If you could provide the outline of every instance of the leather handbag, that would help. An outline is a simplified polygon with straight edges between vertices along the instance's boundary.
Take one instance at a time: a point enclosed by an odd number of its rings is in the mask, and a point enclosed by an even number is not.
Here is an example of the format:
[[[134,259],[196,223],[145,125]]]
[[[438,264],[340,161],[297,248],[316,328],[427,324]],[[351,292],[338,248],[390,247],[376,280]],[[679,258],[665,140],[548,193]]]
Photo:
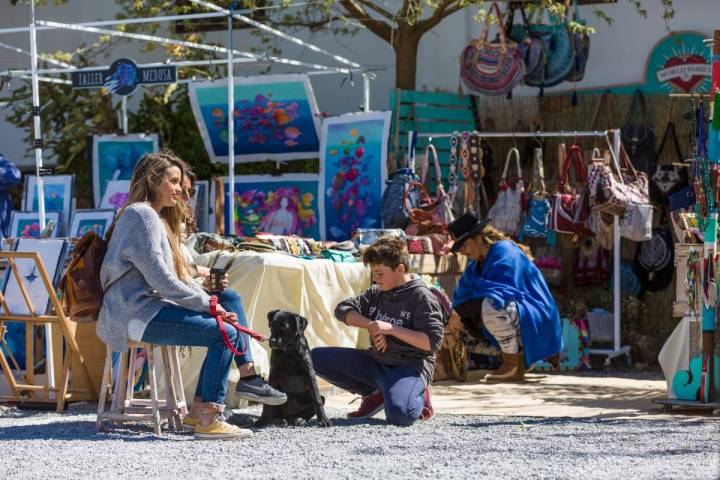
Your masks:
[[[520,227],[522,199],[524,191],[520,161],[519,151],[515,148],[511,148],[508,153],[501,177],[498,196],[488,215],[491,225],[507,234],[511,236],[516,236]],[[514,185],[510,185],[507,180],[508,168],[514,156],[517,169],[518,180]]]
[[[551,203],[551,229],[559,233],[594,235],[589,223],[591,211],[586,192],[586,179],[587,175],[582,156],[582,149],[576,145],[571,145],[567,152]],[[576,179],[576,186],[571,186],[568,181],[571,162],[574,166]],[[562,152],[563,149],[561,145],[558,151]]]
[[[460,57],[461,64],[460,75],[465,85],[470,89],[481,94],[492,95],[502,95],[506,94],[522,81],[525,74],[525,68],[521,52],[514,41],[506,39],[504,29],[501,23],[502,16],[496,3],[493,3],[486,17],[482,35],[480,39],[473,40],[464,49]],[[498,26],[499,36],[499,43],[492,43],[487,41],[491,16],[495,17]]]
[[[544,182],[543,154],[541,148],[536,148],[533,160],[533,174],[529,189],[531,195],[525,220],[520,231],[521,241],[525,236],[529,237],[543,238],[548,236],[549,230],[549,216],[551,208]]]
[[[627,149],[631,163],[639,170],[649,174],[654,172],[657,159],[655,144],[655,138],[654,127],[651,123],[647,110],[645,95],[638,89],[635,93],[630,105],[624,127],[621,130],[622,143]]]
[[[590,202],[593,209],[600,213],[612,215],[623,216],[630,205],[645,205],[649,203],[649,188],[647,176],[644,172],[639,172],[633,167],[623,146],[621,144],[620,171],[612,168],[617,163],[610,160],[608,154],[603,158],[594,157],[589,176],[589,186]]]

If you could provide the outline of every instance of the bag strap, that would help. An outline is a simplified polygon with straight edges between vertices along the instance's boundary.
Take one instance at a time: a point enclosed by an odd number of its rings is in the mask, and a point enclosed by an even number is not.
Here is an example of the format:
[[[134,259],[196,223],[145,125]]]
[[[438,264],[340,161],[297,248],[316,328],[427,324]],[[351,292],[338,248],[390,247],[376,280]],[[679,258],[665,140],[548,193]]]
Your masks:
[[[640,89],[636,89],[629,108],[626,120],[626,125],[644,126],[649,124],[648,114],[647,110],[646,101],[644,94]]]
[[[533,174],[531,185],[532,192],[536,194],[541,195],[546,193],[546,189],[544,179],[543,150],[540,148],[534,148],[533,166],[532,170]],[[535,190],[538,186],[539,184],[539,189]]]
[[[484,48],[484,47],[487,42],[490,24],[490,18],[493,11],[495,14],[495,23],[497,24],[500,43],[500,50],[504,55],[507,49],[506,44],[506,37],[503,24],[502,23],[502,15],[498,5],[495,1],[486,13],[482,36],[479,45],[480,49]]]
[[[574,144],[568,148],[565,166],[565,174],[566,180],[569,173],[570,164],[573,163],[576,176],[576,182],[580,185],[586,184],[587,179],[587,173],[582,154],[582,150],[578,145]]]
[[[439,160],[435,146],[429,143],[425,151],[425,158],[426,164],[429,163],[429,156],[431,152],[432,154],[434,167],[436,178],[436,187],[438,191],[444,192],[444,187],[442,181],[442,174]],[[422,180],[423,185],[425,182],[425,177]],[[429,164],[426,168],[426,171],[429,170]]]
[[[509,165],[512,157],[514,156],[515,158],[518,174],[518,180],[522,183],[522,172],[520,162],[520,156],[519,152],[517,148],[514,147],[509,150],[507,155],[503,171],[501,177],[501,183],[506,183],[507,179],[507,174]]]
[[[403,207],[406,213],[409,213],[411,209],[409,197],[411,192],[415,189],[419,190],[422,198],[421,200],[421,204],[425,203],[428,205],[432,204],[432,198],[423,184],[419,182],[410,182],[403,195]]]
[[[664,133],[659,147],[657,153],[657,157],[659,161],[661,159],[661,155],[664,149],[666,142],[669,138],[672,140],[675,150],[677,156],[678,162],[682,162],[683,158],[681,150],[677,136],[674,122],[669,121],[666,128]]]
[[[610,124],[613,118],[614,118],[612,108],[611,94],[609,91],[605,91],[599,98],[593,114],[593,119],[591,125],[591,129],[596,129],[599,127],[598,122],[603,105],[606,105],[607,113],[607,118],[608,122],[603,129],[610,129],[611,125]]]

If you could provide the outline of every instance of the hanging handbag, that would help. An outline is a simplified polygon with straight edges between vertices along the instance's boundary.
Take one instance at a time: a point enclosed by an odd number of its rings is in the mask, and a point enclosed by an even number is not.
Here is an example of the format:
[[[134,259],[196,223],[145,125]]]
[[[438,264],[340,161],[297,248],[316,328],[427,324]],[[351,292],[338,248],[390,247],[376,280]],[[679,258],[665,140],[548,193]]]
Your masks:
[[[511,148],[507,155],[499,186],[499,194],[494,204],[491,208],[488,215],[491,225],[507,234],[511,236],[516,236],[520,225],[521,204],[524,187],[520,162],[519,151],[515,148]],[[518,175],[517,181],[514,185],[510,185],[507,180],[508,168],[513,156],[516,163]]]
[[[521,5],[519,9],[521,13],[522,20],[522,24],[513,24],[515,12],[518,7],[515,3],[510,3],[505,28],[506,36],[517,42],[518,48],[521,52],[525,68],[526,76],[532,74],[540,69],[544,69],[545,59],[544,45],[541,39],[533,34],[524,9]],[[520,131],[516,127],[516,131]]]
[[[630,205],[645,205],[649,203],[649,189],[647,175],[643,172],[639,172],[633,167],[623,146],[621,144],[620,171],[613,168],[617,163],[610,160],[607,154],[604,158],[598,158],[594,156],[590,170],[588,183],[591,207],[597,212],[612,215],[623,216]]]
[[[551,203],[551,229],[559,233],[583,234],[593,237],[594,233],[589,226],[591,211],[586,192],[586,172],[582,157],[582,152],[579,146],[571,145],[567,152]],[[568,184],[570,163],[574,165],[577,186],[573,187]],[[562,152],[562,145],[558,150]]]
[[[626,210],[624,215],[620,220],[620,235],[623,237],[633,241],[642,242],[652,239],[653,212],[654,208],[651,204],[630,204]]]
[[[643,172],[648,173],[654,172],[657,159],[655,144],[654,126],[650,122],[644,94],[638,89],[635,93],[631,102],[626,120],[625,125],[621,130],[622,143],[628,151],[630,160],[634,167]]]
[[[688,185],[687,172],[686,168],[675,164],[683,164],[683,157],[678,140],[674,123],[670,120],[666,128],[656,155],[658,162],[651,176],[651,198],[658,203],[664,203],[669,195],[682,189]],[[669,161],[663,161],[663,151],[669,138],[672,142],[674,147],[669,154]]]
[[[575,55],[570,34],[565,20],[556,16],[550,15],[550,20],[548,24],[535,24],[530,27],[531,35],[540,39],[543,43],[544,59],[544,68],[537,69],[525,77],[525,84],[542,88],[556,85],[564,81],[573,69],[575,62]]]
[[[525,236],[539,238],[543,238],[548,236],[549,228],[549,216],[551,207],[545,187],[544,178],[544,171],[542,155],[542,148],[536,148],[533,160],[533,175],[529,190],[531,193],[527,214],[520,233],[521,239]]]
[[[507,40],[501,22],[502,16],[496,3],[495,2],[487,13],[481,39],[474,40],[465,47],[460,57],[461,64],[460,73],[461,78],[469,89],[481,94],[492,95],[504,95],[517,85],[522,82],[525,72],[522,54],[514,41]],[[499,36],[499,43],[491,43],[487,41],[491,16],[495,17],[498,26]],[[490,15],[493,10],[495,15]]]
[[[573,67],[565,79],[570,82],[580,82],[584,77],[587,60],[589,55],[590,41],[590,37],[585,33],[571,33],[570,34],[574,56]],[[580,17],[577,0],[573,0],[573,22],[582,26],[586,24],[585,20]],[[566,12],[570,11],[570,1],[566,0]]]

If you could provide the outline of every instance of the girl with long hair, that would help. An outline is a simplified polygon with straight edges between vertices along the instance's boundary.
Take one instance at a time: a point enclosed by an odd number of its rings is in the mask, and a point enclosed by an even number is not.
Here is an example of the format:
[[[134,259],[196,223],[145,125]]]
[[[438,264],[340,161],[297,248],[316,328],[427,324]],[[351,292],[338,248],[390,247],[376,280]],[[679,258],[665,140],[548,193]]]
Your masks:
[[[203,401],[198,405],[199,417],[195,432],[196,437],[208,439],[240,438],[250,435],[251,431],[232,426],[225,422],[222,416],[229,372],[233,354],[225,345],[215,320],[210,314],[210,296],[191,279],[187,261],[180,247],[181,229],[185,208],[182,198],[183,164],[170,150],[145,155],[136,166],[132,177],[128,202],[118,214],[101,271],[104,298],[97,325],[98,336],[114,351],[127,350],[129,341],[140,341],[163,345],[207,346],[207,354],[202,367],[195,396]],[[217,305],[217,311],[229,322],[237,321],[237,315]],[[233,344],[239,345],[239,337],[234,327],[224,325],[227,334]]]

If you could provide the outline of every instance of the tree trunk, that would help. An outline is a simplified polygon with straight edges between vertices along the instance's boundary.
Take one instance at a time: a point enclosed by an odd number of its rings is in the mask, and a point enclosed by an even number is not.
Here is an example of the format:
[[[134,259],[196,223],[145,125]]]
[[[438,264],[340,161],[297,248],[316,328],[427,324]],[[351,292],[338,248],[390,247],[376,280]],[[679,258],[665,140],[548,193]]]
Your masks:
[[[396,80],[395,84],[396,88],[407,90],[415,90],[416,86],[417,58],[419,42],[422,35],[411,31],[408,31],[400,33],[396,38],[394,47],[396,63]]]

